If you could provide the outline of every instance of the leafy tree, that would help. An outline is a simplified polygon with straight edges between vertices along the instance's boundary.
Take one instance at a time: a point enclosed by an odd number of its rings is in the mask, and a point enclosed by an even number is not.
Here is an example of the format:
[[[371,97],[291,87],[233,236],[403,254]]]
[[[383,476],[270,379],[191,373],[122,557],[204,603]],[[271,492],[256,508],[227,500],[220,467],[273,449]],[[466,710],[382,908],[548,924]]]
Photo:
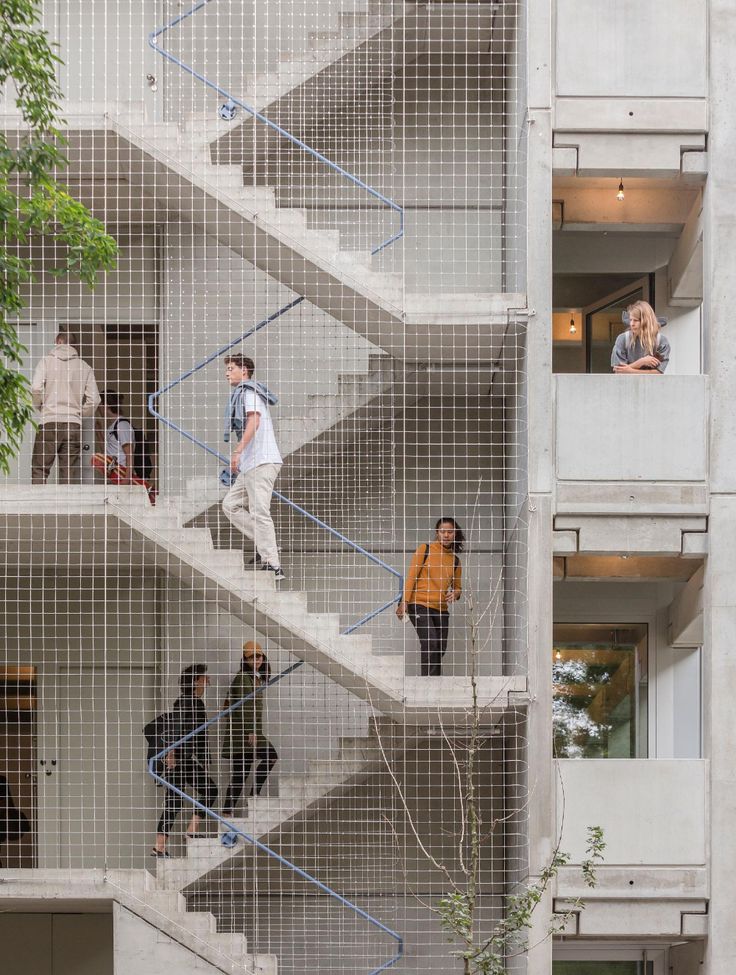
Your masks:
[[[62,95],[55,73],[60,61],[45,31],[40,28],[40,3],[36,0],[0,0],[0,85],[8,91],[14,85],[17,108],[27,128],[17,133],[0,133],[0,216],[3,232],[0,242],[0,424],[4,435],[0,439],[0,472],[9,473],[9,461],[18,454],[25,427],[33,419],[29,380],[18,371],[28,350],[21,344],[14,322],[23,306],[21,288],[35,277],[31,258],[21,254],[33,237],[44,237],[52,243],[47,252],[55,254],[55,265],[43,268],[54,276],[75,275],[91,288],[95,286],[97,273],[114,268],[118,251],[116,243],[86,207],[72,197],[65,186],[57,181],[56,174],[69,164],[64,152],[67,142],[62,133],[66,121],[60,116]]]

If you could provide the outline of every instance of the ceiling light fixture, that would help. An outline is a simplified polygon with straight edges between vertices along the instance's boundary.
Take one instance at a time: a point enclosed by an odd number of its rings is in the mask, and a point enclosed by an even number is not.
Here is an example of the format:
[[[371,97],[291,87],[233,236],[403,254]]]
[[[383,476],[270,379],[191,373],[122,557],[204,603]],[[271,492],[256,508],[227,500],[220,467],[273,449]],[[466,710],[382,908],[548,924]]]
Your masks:
[[[574,336],[577,332],[577,328],[575,322],[574,316],[571,316],[569,326],[569,333]]]
[[[623,202],[625,198],[624,186],[622,178],[621,179],[618,187],[618,191],[616,195],[616,199],[620,202]]]

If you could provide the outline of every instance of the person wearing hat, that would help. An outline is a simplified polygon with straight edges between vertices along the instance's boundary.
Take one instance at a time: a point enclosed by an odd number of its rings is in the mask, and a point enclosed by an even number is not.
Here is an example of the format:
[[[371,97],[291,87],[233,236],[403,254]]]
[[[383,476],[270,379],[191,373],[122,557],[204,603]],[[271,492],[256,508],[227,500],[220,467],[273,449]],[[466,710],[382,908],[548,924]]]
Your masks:
[[[258,690],[270,681],[270,668],[267,658],[260,645],[252,640],[244,644],[240,669],[233,679],[224,705],[225,709],[243,699],[243,704],[230,713],[226,722],[225,738],[222,749],[222,757],[230,761],[231,777],[223,808],[223,816],[232,816],[241,796],[245,782],[255,765],[254,781],[250,794],[259,795],[278,757],[276,750],[263,733],[263,692]]]

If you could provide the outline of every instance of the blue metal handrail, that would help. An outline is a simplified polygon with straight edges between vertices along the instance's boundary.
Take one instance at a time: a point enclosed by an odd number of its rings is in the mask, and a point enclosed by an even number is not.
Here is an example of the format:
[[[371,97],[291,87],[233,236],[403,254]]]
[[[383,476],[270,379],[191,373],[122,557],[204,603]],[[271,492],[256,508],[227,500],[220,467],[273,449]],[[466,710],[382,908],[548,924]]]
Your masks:
[[[376,975],[394,965],[403,957],[403,938],[363,909],[278,853],[254,837],[246,833],[214,811],[170,782],[156,771],[156,763],[164,759],[166,755],[229,715],[260,693],[281,680],[302,666],[303,661],[299,660],[263,684],[255,688],[250,694],[231,705],[159,752],[148,761],[148,771],[156,782],[186,801],[210,818],[225,825],[231,833],[241,837],[250,844],[316,887],[396,942],[397,950],[394,956],[376,968],[372,969],[368,975]]]
[[[214,0],[199,0],[191,9],[177,16],[168,23],[149,34],[149,45],[164,58],[227,100],[225,105],[232,110],[237,106],[293,144],[312,156],[355,185],[399,214],[399,230],[370,251],[375,255],[402,237],[404,233],[404,210],[400,205],[352,174],[306,143],[214,82],[174,55],[159,46],[158,39],[206,6]]]
[[[229,467],[230,459],[165,416],[156,409],[156,402],[161,396],[258,331],[301,303],[305,299],[298,297],[259,322],[240,336],[212,353],[199,363],[148,396],[148,411],[159,421]],[[401,600],[403,588],[403,577],[401,573],[358,544],[279,492],[273,491],[274,497],[314,523],[354,551],[389,573],[398,580],[399,587],[397,595],[343,630],[343,635],[349,634]]]

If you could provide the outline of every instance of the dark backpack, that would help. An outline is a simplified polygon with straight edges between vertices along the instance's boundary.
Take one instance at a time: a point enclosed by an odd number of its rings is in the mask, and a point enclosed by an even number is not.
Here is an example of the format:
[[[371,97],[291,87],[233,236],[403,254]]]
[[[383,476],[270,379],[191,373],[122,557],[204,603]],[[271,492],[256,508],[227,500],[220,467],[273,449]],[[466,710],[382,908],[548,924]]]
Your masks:
[[[144,480],[149,480],[151,476],[153,468],[152,462],[149,454],[145,438],[142,432],[136,428],[131,424],[134,435],[133,464],[133,471],[134,475]],[[112,427],[111,433],[119,443],[117,435],[118,424],[124,419],[129,423],[131,422],[124,417],[117,417]]]
[[[174,715],[170,713],[162,713],[150,720],[143,728],[143,733],[148,744],[147,757],[148,762],[177,739],[176,728],[176,721]]]

